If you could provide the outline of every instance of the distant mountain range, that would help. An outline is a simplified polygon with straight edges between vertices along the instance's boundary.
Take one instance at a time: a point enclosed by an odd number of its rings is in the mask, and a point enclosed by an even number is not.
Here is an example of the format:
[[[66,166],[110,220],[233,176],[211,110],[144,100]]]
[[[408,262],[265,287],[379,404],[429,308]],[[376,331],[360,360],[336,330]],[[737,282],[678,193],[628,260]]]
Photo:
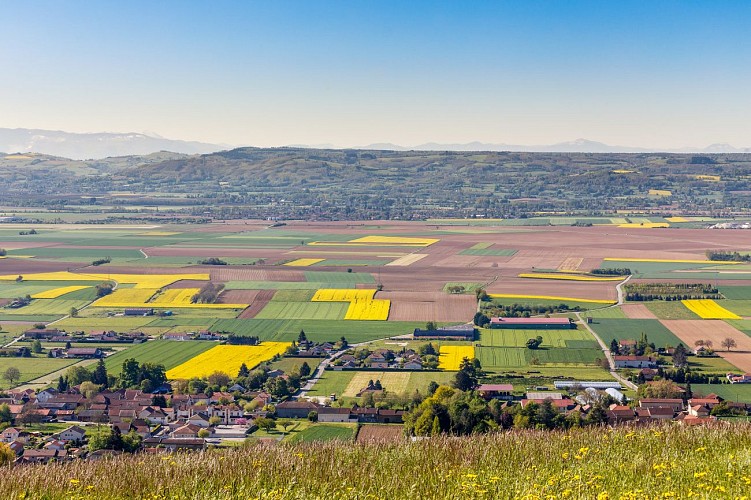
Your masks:
[[[0,128],[0,152],[11,153],[21,153],[32,152],[79,160],[96,159],[119,156],[146,155],[160,151],[167,151],[186,154],[203,154],[227,149],[232,146],[188,141],[174,140],[138,133],[75,133],[35,129],[18,129]]]
[[[751,153],[751,148],[737,148],[729,144],[720,143],[710,145],[704,148],[689,147],[673,149],[646,148],[623,146],[612,146],[604,143],[583,139],[549,145],[518,145],[499,143],[484,143],[480,142],[460,143],[426,143],[410,147],[406,147],[389,143],[376,143],[354,149],[367,149],[405,151],[413,150],[420,151],[502,151],[525,152],[599,153],[653,153],[657,152],[676,153]],[[308,146],[312,148],[318,148],[318,146]]]
[[[235,146],[224,144],[216,144],[168,139],[154,135],[139,133],[75,133],[36,129],[18,129],[0,128],[0,152],[11,153],[21,153],[32,152],[79,160],[148,154],[163,151],[185,154],[204,154],[230,149]],[[728,144],[713,144],[703,148],[688,147],[672,149],[646,148],[610,145],[585,139],[547,145],[520,145],[476,142],[464,143],[439,143],[431,142],[409,147],[390,143],[378,143],[348,148],[339,148],[331,144],[319,144],[311,145],[295,144],[288,147],[318,149],[351,149],[409,151],[502,151],[527,152],[596,153],[650,153],[655,152],[678,153],[750,153],[751,148],[738,148]]]

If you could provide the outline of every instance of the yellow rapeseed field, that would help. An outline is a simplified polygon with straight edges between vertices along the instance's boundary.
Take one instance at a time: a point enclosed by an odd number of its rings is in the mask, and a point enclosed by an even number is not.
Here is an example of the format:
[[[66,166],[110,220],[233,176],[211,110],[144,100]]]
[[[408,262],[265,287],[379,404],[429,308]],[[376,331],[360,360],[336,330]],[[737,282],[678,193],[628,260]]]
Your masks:
[[[690,222],[690,220],[684,217],[676,216],[674,217],[666,217],[666,220],[671,223],[681,223]]]
[[[120,288],[115,290],[110,294],[100,298],[92,303],[92,307],[106,307],[117,308],[140,307],[145,307],[150,298],[157,293],[158,289],[126,288]]]
[[[346,320],[373,320],[384,321],[388,319],[390,308],[390,300],[383,300],[373,299],[377,290],[371,289],[319,289],[310,301],[317,302],[349,302],[350,304],[344,318]]]
[[[683,300],[682,303],[690,310],[699,316],[704,319],[742,319],[741,317],[724,308],[713,300],[709,299],[693,299],[691,300]]]
[[[135,288],[152,289],[157,289],[162,288],[177,281],[184,280],[209,281],[210,277],[209,273],[196,273],[167,275],[153,274],[135,274],[73,273],[65,271],[58,272],[23,274],[23,281],[93,281],[97,282],[114,281],[119,283],[134,284]],[[5,275],[0,276],[0,281],[8,281],[15,280],[19,274]]]
[[[709,181],[718,182],[721,180],[721,176],[715,175],[694,175],[695,179],[700,180],[705,180]]]
[[[672,196],[672,191],[668,190],[649,189],[648,193],[649,195],[664,196]]]
[[[532,295],[504,294],[487,294],[492,298],[532,299],[553,300],[565,302],[569,301],[591,303],[612,304],[615,302],[611,300],[593,299],[589,299],[555,296]]]
[[[358,300],[372,300],[376,291],[373,289],[318,289],[311,300],[315,302],[321,301],[324,302],[348,302]]]
[[[194,306],[191,302],[192,297],[200,292],[200,289],[196,288],[189,288],[187,289],[174,289],[164,290],[164,292],[156,297],[151,302],[152,304],[167,307],[186,306]]]
[[[549,273],[522,273],[517,276],[521,278],[544,279],[562,280],[581,281],[622,281],[626,277],[605,277],[607,276],[600,277],[575,274]]]
[[[611,170],[612,173],[621,174],[626,174],[635,173],[635,171],[631,170],[621,169]]]
[[[401,237],[389,236],[366,236],[344,242],[336,242],[316,241],[308,243],[309,246],[393,246],[416,247],[426,247],[440,241],[439,239],[427,238]]]
[[[475,357],[474,347],[472,346],[441,345],[439,353],[439,368],[444,370],[453,371],[458,371],[463,358],[471,359]]]
[[[286,263],[283,265],[288,266],[294,266],[305,267],[313,265],[324,261],[326,259],[318,258],[301,258]]]
[[[187,379],[195,377],[205,377],[217,371],[223,372],[232,377],[236,376],[243,362],[250,370],[265,361],[272,359],[275,355],[284,353],[291,344],[287,342],[264,342],[255,346],[219,345],[210,349],[166,372],[167,378],[171,380],[180,379]]]
[[[359,300],[350,302],[350,304],[345,315],[345,320],[369,320],[384,321],[388,319],[390,308],[390,300]]]
[[[84,289],[89,288],[91,286],[79,285],[69,286],[57,288],[34,294],[32,296],[33,299],[54,299],[60,297],[65,294]]]

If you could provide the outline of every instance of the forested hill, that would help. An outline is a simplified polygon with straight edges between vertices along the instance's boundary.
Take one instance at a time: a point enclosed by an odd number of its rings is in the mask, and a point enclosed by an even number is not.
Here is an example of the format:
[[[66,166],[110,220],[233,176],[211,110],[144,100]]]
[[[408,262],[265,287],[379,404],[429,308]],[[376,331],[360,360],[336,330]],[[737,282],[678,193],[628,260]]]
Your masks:
[[[208,184],[222,183],[224,193],[232,193],[247,203],[278,203],[282,200],[300,207],[318,207],[319,215],[326,215],[321,207],[329,207],[330,215],[343,218],[368,216],[367,207],[384,215],[410,218],[443,213],[454,216],[512,216],[535,210],[567,210],[593,212],[630,208],[666,207],[675,204],[685,210],[716,210],[749,208],[751,188],[751,154],[684,155],[680,154],[626,154],[381,151],[360,150],[270,149],[242,148],[224,152],[175,159],[122,171],[132,185],[146,190],[174,183],[183,189],[200,191]]]
[[[214,217],[261,217],[343,219],[455,217],[521,217],[539,212],[565,212],[580,215],[595,215],[622,210],[647,210],[694,214],[747,213],[751,205],[751,154],[569,153],[333,150],[292,148],[243,148],[215,153],[189,156],[163,153],[141,157],[124,157],[85,162],[33,155],[0,155],[0,193],[11,203],[46,206],[70,202],[81,195],[106,201],[112,192],[130,193],[130,200],[117,199],[113,205],[148,204],[192,206],[195,214],[209,214]]]

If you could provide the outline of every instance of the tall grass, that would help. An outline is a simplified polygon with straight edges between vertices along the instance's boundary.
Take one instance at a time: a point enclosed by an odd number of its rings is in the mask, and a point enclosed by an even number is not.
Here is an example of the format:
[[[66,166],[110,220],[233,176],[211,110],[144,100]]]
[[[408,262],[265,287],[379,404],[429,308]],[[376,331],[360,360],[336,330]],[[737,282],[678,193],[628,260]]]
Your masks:
[[[351,443],[259,444],[226,451],[126,456],[95,462],[7,467],[0,474],[0,490],[5,498],[105,498],[204,499],[265,498],[272,499],[359,498],[588,498],[601,500],[619,498],[743,498],[751,492],[751,426],[729,425],[710,428],[687,428],[676,426],[613,430],[588,428],[564,433],[529,431],[464,438],[434,438],[413,443],[356,445]]]

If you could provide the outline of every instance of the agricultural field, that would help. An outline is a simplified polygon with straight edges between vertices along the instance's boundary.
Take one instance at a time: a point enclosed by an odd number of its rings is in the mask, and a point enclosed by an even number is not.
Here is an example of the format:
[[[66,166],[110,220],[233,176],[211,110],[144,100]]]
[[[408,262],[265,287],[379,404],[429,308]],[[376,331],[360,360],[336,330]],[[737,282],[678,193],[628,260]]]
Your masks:
[[[439,368],[445,370],[458,370],[463,359],[466,358],[471,359],[475,357],[475,350],[473,346],[457,345],[441,345],[439,353]]]
[[[398,372],[390,371],[362,371],[348,370],[344,371],[326,370],[319,381],[308,394],[312,396],[327,397],[334,393],[339,397],[353,398],[358,391],[366,387],[369,380],[381,380],[382,384],[387,391],[396,394],[403,394],[412,395],[416,389],[425,394],[431,381],[435,381],[439,384],[448,384],[455,376],[454,372],[426,371]]]
[[[613,340],[623,340],[628,339],[640,341],[642,334],[646,334],[649,342],[654,343],[656,347],[676,346],[682,341],[659,321],[651,319],[596,319],[590,326],[605,343],[608,347]],[[688,346],[693,348],[693,344]]]
[[[168,370],[173,368],[216,346],[216,342],[204,341],[187,341],[154,340],[134,345],[123,344],[127,348],[107,357],[105,362],[108,372],[113,375],[118,375],[121,371],[123,362],[128,359],[135,359],[140,363],[151,363],[162,364]]]
[[[715,394],[726,400],[734,402],[742,402],[751,404],[751,384],[692,384],[693,393],[696,395],[706,396],[710,394]]]
[[[285,342],[264,342],[255,346],[225,345],[218,345],[167,371],[167,378],[172,379],[187,379],[195,377],[205,377],[216,371],[220,371],[232,376],[237,374],[243,363],[250,369],[282,353],[291,345]]]
[[[291,443],[316,442],[337,441],[350,442],[354,440],[357,428],[355,424],[340,423],[342,424],[327,423],[312,425],[299,432],[295,433],[287,441]]]
[[[17,368],[20,373],[20,379],[14,382],[14,386],[19,385],[43,376],[47,374],[67,367],[79,361],[75,359],[61,359],[42,357],[32,357],[28,358],[22,357],[0,357],[0,374],[3,374],[8,368],[13,367]],[[9,381],[4,378],[0,378],[0,389],[6,389],[10,387]]]
[[[469,323],[477,309],[475,291],[483,287],[492,297],[490,304],[577,307],[594,320],[593,328],[603,339],[640,337],[642,329],[657,346],[676,343],[677,337],[657,320],[705,320],[678,301],[641,303],[631,302],[613,308],[619,278],[591,275],[593,268],[629,267],[635,275],[630,282],[713,283],[725,298],[714,301],[733,318],[751,317],[751,266],[706,261],[707,242],[721,236],[724,247],[742,250],[748,248],[748,236],[741,231],[707,232],[702,218],[663,218],[650,215],[615,214],[601,218],[542,214],[524,219],[492,220],[375,221],[359,224],[348,222],[287,221],[284,227],[269,227],[267,220],[220,224],[86,225],[77,214],[55,213],[77,224],[36,224],[37,235],[18,235],[29,226],[0,227],[0,245],[12,258],[0,259],[0,305],[28,294],[33,300],[27,307],[0,309],[5,342],[39,321],[69,331],[141,331],[149,335],[204,330],[257,336],[264,341],[291,342],[303,329],[312,341],[335,341],[344,336],[351,344],[406,335],[432,321],[441,326]],[[576,373],[582,377],[609,377],[592,364],[602,354],[585,331],[543,332],[543,348],[533,352],[523,345],[535,332],[482,332],[475,354],[490,371],[539,372],[545,377]],[[116,372],[126,357],[163,362],[171,369],[202,353],[182,351],[186,347],[154,341],[129,347],[107,359],[108,366]],[[191,297],[208,281],[226,286],[215,305],[190,304]],[[391,382],[408,390],[427,386],[429,376],[451,378],[451,372],[413,373],[406,382]],[[173,312],[171,316],[123,317],[122,308],[139,306]],[[728,358],[706,361],[698,370],[718,369],[750,355],[733,351]],[[329,391],[325,373],[321,394],[346,391],[352,375],[336,373],[338,389]],[[94,287],[104,281],[118,284],[114,294],[97,300]],[[740,319],[724,320],[747,339],[751,328]],[[214,257],[227,261],[228,265],[200,265],[196,262]],[[93,267],[89,262],[109,255],[113,262]],[[670,232],[649,226],[666,224],[681,227]],[[462,294],[450,293],[452,285],[465,287]],[[621,165],[609,165],[607,169],[632,170]],[[574,223],[595,224],[590,227],[571,227]],[[79,317],[67,317],[74,306]],[[40,220],[52,220],[47,214],[39,213]]]
[[[703,319],[741,319],[741,317],[723,307],[713,300],[705,299],[698,299],[694,300],[682,300],[683,305]]]

